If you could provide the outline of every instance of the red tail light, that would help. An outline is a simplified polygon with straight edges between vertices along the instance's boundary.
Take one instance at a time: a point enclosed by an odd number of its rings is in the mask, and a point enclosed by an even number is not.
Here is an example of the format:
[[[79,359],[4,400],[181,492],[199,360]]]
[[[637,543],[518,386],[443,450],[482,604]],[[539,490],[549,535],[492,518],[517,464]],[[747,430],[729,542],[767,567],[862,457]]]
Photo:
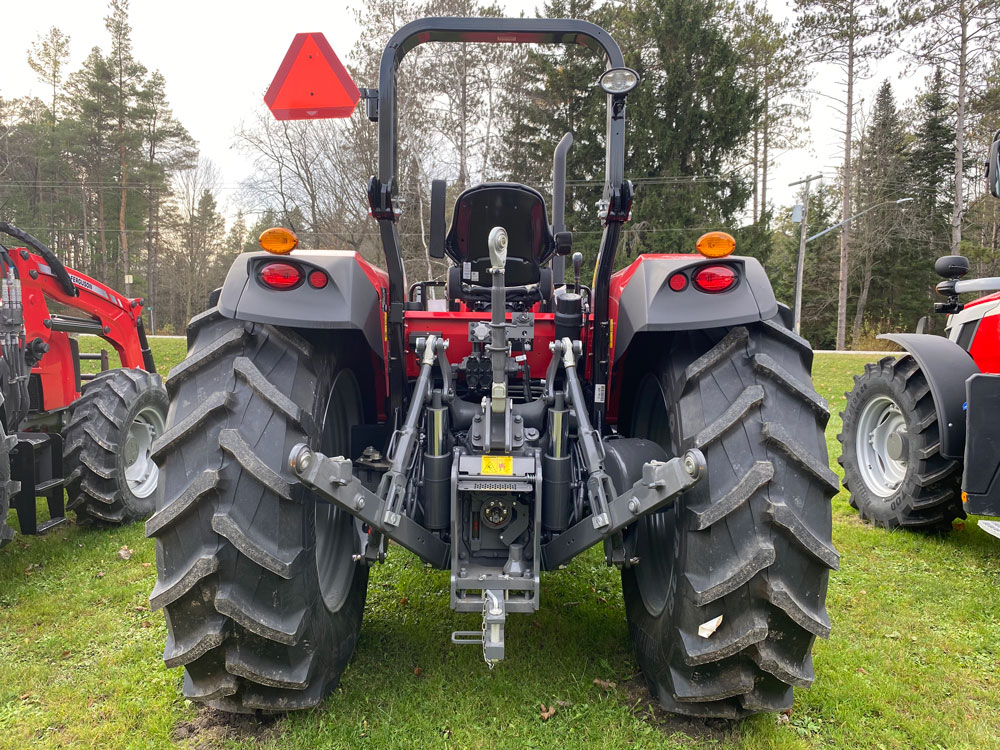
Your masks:
[[[701,267],[693,274],[692,279],[694,286],[702,292],[717,293],[726,291],[734,287],[738,279],[737,273],[732,267],[723,265],[711,265]]]
[[[683,291],[688,287],[688,278],[682,271],[674,274],[669,278],[668,283],[669,287],[674,291],[678,292]]]
[[[310,286],[317,289],[321,289],[325,287],[328,281],[326,274],[323,271],[315,270],[308,274],[308,282]]]
[[[287,263],[278,262],[265,264],[259,271],[260,281],[267,286],[277,290],[288,290],[296,287],[302,282],[303,274],[297,266]]]

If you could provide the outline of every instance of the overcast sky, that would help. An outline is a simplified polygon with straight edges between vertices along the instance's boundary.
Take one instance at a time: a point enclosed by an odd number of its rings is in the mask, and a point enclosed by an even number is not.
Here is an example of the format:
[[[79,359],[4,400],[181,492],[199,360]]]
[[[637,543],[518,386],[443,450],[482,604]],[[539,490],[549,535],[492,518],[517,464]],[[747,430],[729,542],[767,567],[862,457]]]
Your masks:
[[[168,96],[176,116],[199,143],[201,153],[217,164],[223,178],[222,205],[231,212],[235,190],[252,166],[232,148],[234,132],[252,113],[274,75],[295,33],[321,31],[342,58],[346,58],[358,34],[353,14],[335,5],[303,0],[244,0],[238,3],[218,0],[132,0],[130,12],[134,49],[139,60],[151,70],[159,69],[166,78]],[[11,98],[31,93],[46,98],[46,92],[26,62],[26,52],[33,40],[54,24],[71,37],[69,70],[76,70],[93,46],[109,47],[103,19],[107,12],[106,0],[12,0],[4,5],[5,48],[0,68],[0,96]],[[774,155],[777,163],[769,181],[770,194],[778,205],[793,202],[794,190],[786,185],[812,171],[834,176],[843,139],[833,128],[841,127],[841,116],[829,109],[829,100],[820,96],[813,100],[809,148]],[[919,79],[898,80],[901,66],[892,60],[882,63],[871,80],[862,83],[859,94],[871,103],[876,86],[887,77],[893,82],[899,105],[913,94]],[[840,97],[836,71],[822,68],[811,88]],[[538,3],[533,0],[506,0],[505,6],[510,15],[531,14]],[[786,0],[768,0],[773,14],[780,18],[789,16]]]

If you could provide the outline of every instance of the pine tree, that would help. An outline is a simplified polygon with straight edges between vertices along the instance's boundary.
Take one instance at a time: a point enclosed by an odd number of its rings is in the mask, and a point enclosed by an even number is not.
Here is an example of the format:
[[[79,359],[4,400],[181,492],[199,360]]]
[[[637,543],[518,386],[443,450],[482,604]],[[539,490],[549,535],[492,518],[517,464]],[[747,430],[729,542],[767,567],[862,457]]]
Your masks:
[[[881,0],[796,0],[796,6],[801,12],[797,22],[797,32],[811,60],[835,64],[842,70],[845,78],[842,185],[841,218],[846,219],[852,215],[851,193],[853,188],[852,158],[854,111],[854,88],[857,82],[866,72],[868,64],[885,53],[885,49],[880,43],[880,38],[888,27],[888,12]],[[837,349],[842,349],[846,343],[846,328],[851,227],[847,225],[840,230],[841,254],[838,293]]]
[[[891,84],[886,80],[878,90],[869,125],[864,134],[863,145],[857,164],[858,197],[855,210],[867,212],[853,223],[856,242],[852,259],[858,289],[852,336],[854,343],[859,339],[867,310],[874,314],[877,320],[911,318],[914,307],[920,311],[924,289],[914,289],[911,280],[922,281],[922,274],[905,273],[914,260],[910,244],[903,236],[904,222],[908,220],[908,211],[892,201],[909,196],[904,124],[896,107]]]
[[[131,266],[128,242],[127,207],[129,168],[128,151],[136,145],[137,135],[131,124],[136,98],[146,69],[132,57],[131,28],[128,22],[128,0],[111,0],[109,5],[110,13],[105,19],[105,26],[111,37],[111,50],[107,62],[111,75],[114,115],[117,122],[116,141],[119,157],[119,181],[120,191],[119,214],[119,254],[122,288],[126,297],[131,295],[129,279]]]
[[[954,200],[949,184],[955,149],[955,133],[952,123],[952,114],[941,71],[937,68],[928,81],[928,88],[917,100],[917,120],[909,150],[909,170],[913,184],[914,232],[924,250],[924,258],[931,259],[947,252],[950,244],[950,217]]]

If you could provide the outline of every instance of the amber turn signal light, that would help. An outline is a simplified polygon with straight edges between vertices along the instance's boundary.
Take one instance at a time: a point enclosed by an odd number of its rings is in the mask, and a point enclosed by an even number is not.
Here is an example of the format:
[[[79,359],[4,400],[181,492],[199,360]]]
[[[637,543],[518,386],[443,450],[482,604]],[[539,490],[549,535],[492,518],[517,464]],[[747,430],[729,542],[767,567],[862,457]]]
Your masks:
[[[274,227],[266,230],[259,236],[259,244],[262,249],[273,254],[284,255],[289,253],[297,247],[298,243],[298,239],[294,232],[289,229],[281,227]]]
[[[727,233],[719,231],[705,233],[697,240],[696,247],[697,251],[706,258],[723,258],[733,253],[735,249],[735,239]]]

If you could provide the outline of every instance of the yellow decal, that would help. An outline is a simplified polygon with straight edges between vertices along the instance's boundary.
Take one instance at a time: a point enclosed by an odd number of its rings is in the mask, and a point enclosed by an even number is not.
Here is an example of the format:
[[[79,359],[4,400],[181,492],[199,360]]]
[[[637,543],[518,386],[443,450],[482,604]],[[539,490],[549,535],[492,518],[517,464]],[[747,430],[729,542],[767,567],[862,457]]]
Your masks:
[[[513,474],[513,463],[512,456],[505,456],[483,455],[481,458],[481,475],[505,475],[509,476]]]

